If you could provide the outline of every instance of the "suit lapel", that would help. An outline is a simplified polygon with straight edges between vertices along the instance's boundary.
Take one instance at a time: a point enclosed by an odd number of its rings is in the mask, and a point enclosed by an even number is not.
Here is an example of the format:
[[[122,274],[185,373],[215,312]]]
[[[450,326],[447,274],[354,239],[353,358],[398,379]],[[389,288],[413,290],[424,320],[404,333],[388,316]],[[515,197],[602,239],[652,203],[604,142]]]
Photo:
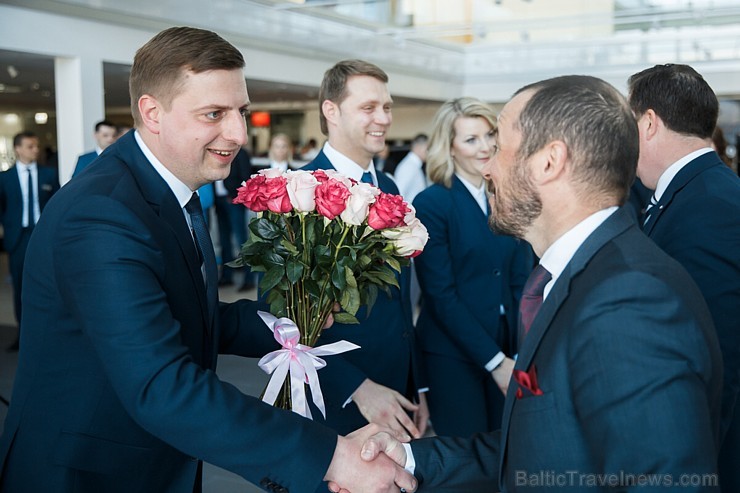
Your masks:
[[[531,366],[535,355],[545,335],[557,313],[569,295],[571,282],[583,270],[598,251],[609,241],[626,230],[630,227],[636,227],[634,221],[625,207],[631,207],[627,204],[615,212],[590,235],[579,248],[556,281],[536,316],[528,333],[525,342],[520,349],[515,365],[516,370],[527,371]],[[500,481],[503,482],[503,468],[506,457],[506,448],[511,417],[516,400],[517,383],[512,378],[507,393],[502,421],[502,450],[500,462]]]
[[[653,212],[652,208],[648,222],[644,225],[643,230],[646,235],[650,236],[661,216],[670,205],[675,195],[697,176],[708,169],[715,166],[724,166],[719,157],[715,152],[708,152],[691,161],[679,171],[670,183],[661,197],[656,206],[657,210]]]
[[[198,255],[182,209],[174,194],[164,180],[156,171],[146,158],[136,142],[134,136],[134,132],[130,132],[119,139],[121,145],[117,147],[124,161],[129,167],[145,199],[176,239],[189,270],[194,285],[198,293],[198,297],[207,330],[211,333],[213,321],[209,315],[206,292],[201,270],[198,260]]]

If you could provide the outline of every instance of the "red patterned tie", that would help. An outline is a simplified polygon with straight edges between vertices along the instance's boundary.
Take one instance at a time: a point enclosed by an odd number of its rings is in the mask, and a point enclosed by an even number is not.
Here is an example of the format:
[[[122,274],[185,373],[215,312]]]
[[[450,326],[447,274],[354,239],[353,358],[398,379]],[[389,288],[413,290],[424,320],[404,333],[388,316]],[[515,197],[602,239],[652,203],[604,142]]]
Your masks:
[[[551,274],[539,263],[529,277],[523,289],[522,296],[520,301],[519,320],[519,347],[527,334],[543,302],[543,294],[545,285],[552,279]]]

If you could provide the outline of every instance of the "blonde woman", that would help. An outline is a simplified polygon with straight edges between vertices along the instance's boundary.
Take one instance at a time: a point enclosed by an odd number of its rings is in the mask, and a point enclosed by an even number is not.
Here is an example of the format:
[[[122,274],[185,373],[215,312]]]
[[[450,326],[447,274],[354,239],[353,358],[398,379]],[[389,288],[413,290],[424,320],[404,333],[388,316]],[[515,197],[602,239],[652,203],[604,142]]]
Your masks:
[[[424,361],[430,389],[427,396],[432,424],[437,434],[463,436],[476,432],[496,430],[500,427],[504,398],[501,388],[506,388],[513,367],[511,357],[515,352],[519,296],[534,263],[529,245],[513,238],[492,233],[488,225],[489,209],[482,169],[491,157],[495,141],[496,115],[491,107],[476,98],[464,97],[444,102],[435,116],[427,157],[427,174],[432,185],[418,195],[414,201],[418,216],[428,229],[430,238],[425,250],[415,261],[423,296],[422,310],[417,323],[417,332],[424,354]]]
[[[293,144],[290,138],[285,133],[277,133],[272,137],[269,150],[268,151],[268,157],[270,161],[270,168],[274,168],[279,169],[284,172],[289,168],[293,153]]]

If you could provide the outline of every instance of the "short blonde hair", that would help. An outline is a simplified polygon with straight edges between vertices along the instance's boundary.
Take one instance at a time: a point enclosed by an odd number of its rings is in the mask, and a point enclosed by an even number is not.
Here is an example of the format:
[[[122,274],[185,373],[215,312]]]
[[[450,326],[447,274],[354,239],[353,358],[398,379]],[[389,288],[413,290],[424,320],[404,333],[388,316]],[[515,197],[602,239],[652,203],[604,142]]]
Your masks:
[[[452,142],[455,136],[454,131],[454,123],[460,117],[484,118],[495,131],[496,127],[496,115],[492,107],[477,98],[467,97],[462,97],[444,102],[434,117],[433,128],[429,141],[426,164],[427,175],[430,181],[450,188],[452,184],[452,177],[455,171],[454,163],[451,154]]]

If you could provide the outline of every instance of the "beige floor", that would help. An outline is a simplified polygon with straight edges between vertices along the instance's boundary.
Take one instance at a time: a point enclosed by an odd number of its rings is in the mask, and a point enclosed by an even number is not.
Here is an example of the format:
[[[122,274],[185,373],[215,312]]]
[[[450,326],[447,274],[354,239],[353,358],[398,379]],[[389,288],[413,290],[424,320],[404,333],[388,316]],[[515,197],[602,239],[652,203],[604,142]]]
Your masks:
[[[12,290],[8,276],[7,255],[3,252],[0,257],[0,396],[6,399],[10,399],[17,360],[17,353],[9,353],[4,350],[15,338],[15,322],[12,306]],[[251,395],[259,395],[268,377],[256,366],[256,360],[236,357],[225,356],[219,358],[218,375],[225,381],[232,383],[245,393]],[[204,469],[204,493],[254,493],[264,491],[250,484],[240,477],[222,469],[207,464]],[[255,291],[238,294],[234,288],[220,288],[220,298],[225,301],[232,301],[242,296],[255,297]],[[2,431],[7,409],[4,404],[0,403],[0,432]],[[13,330],[8,330],[7,326],[12,326]]]

